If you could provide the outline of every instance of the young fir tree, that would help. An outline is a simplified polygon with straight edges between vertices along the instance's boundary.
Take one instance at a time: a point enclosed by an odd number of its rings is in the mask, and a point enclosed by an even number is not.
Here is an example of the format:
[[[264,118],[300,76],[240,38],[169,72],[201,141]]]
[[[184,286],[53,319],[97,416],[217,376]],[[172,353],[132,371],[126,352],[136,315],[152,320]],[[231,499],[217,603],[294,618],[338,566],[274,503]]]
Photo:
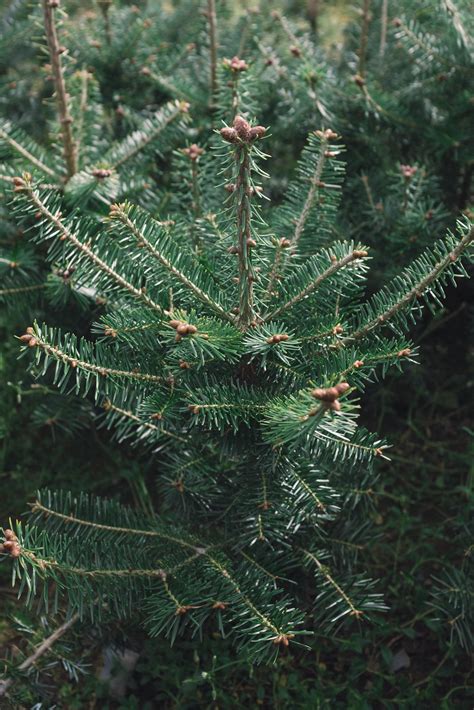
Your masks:
[[[162,219],[129,202],[111,203],[108,219],[99,224],[80,210],[63,212],[63,198],[25,174],[14,179],[17,216],[34,229],[36,239],[50,243],[51,259],[64,258],[75,265],[78,281],[106,298],[107,312],[95,326],[96,341],[34,323],[20,338],[26,352],[35,353],[33,368],[39,374],[49,371],[60,389],[94,395],[120,440],[130,439],[158,454],[160,501],[159,514],[148,520],[112,500],[48,491],[40,492],[32,507],[32,520],[24,529],[6,530],[3,551],[15,558],[14,573],[30,599],[40,590],[45,604],[55,604],[65,594],[71,608],[96,619],[112,616],[140,615],[151,634],[165,634],[172,639],[187,626],[194,634],[214,625],[233,636],[255,662],[274,657],[280,647],[302,642],[307,634],[371,616],[384,605],[372,582],[357,570],[357,549],[367,536],[374,458],[385,455],[386,444],[357,424],[357,393],[377,371],[412,360],[414,353],[405,335],[409,323],[423,311],[423,303],[438,304],[445,283],[465,274],[461,261],[474,235],[466,222],[418,258],[368,301],[363,294],[369,255],[363,244],[330,239],[343,170],[338,137],[331,129],[312,131],[283,204],[261,208],[265,129],[239,115],[221,132],[208,168],[201,173],[202,148],[192,145],[185,150],[195,189],[204,215],[222,203],[205,229],[199,213],[186,214],[187,199],[171,218]]]

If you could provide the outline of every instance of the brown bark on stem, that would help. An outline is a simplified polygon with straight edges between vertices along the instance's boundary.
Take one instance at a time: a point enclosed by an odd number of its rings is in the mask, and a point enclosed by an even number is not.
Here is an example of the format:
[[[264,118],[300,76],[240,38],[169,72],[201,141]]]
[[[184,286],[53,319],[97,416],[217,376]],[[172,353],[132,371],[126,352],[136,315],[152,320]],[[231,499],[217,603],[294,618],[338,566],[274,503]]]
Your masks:
[[[68,105],[68,98],[66,90],[61,59],[61,49],[58,40],[54,15],[55,8],[50,4],[49,0],[42,0],[45,28],[46,37],[49,50],[52,69],[59,120],[61,125],[61,133],[63,145],[63,152],[65,160],[68,180],[77,172],[77,160],[76,149],[71,128],[73,121]]]

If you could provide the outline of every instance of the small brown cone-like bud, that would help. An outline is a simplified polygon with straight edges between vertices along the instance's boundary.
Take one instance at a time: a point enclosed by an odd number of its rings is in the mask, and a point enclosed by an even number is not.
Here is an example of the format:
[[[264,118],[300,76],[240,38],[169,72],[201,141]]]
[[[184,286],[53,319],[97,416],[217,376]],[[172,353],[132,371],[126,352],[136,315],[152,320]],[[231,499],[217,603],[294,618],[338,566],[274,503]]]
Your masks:
[[[225,185],[224,188],[227,192],[232,193],[235,191],[236,187],[235,183],[229,183]]]
[[[259,125],[255,126],[250,129],[249,136],[250,140],[254,140],[262,138],[266,133],[266,128],[263,126]]]
[[[363,258],[368,256],[368,252],[364,250],[354,250],[352,256],[356,259]]]
[[[301,57],[301,50],[299,47],[295,46],[291,46],[290,49],[291,54],[296,57]]]
[[[183,322],[175,319],[170,321],[169,320],[169,325],[173,328],[175,329]]]
[[[187,333],[192,335],[198,332],[198,328],[195,325],[189,324],[187,326]]]
[[[11,179],[13,183],[16,187],[24,187],[26,184],[24,180],[20,177],[15,177]]]
[[[15,558],[19,558],[21,554],[21,548],[19,544],[17,543],[16,542],[10,552],[11,557]]]
[[[329,405],[329,409],[333,410],[334,411],[340,411],[341,409],[341,405],[339,401],[337,400],[333,400]]]
[[[150,76],[152,72],[151,72],[150,68],[145,66],[141,68],[140,73],[141,74],[144,76]]]
[[[183,151],[182,152],[190,158],[190,160],[194,161],[198,160],[200,156],[204,153],[204,149],[200,147],[196,144],[192,144],[190,147],[183,149]]]
[[[243,60],[236,56],[231,59],[224,59],[223,62],[224,66],[228,67],[231,71],[235,73],[239,73],[248,70],[248,64]]]
[[[236,246],[232,246],[227,249],[227,250],[229,254],[236,255],[240,253],[240,251],[238,247]]]
[[[38,342],[36,338],[32,337],[29,341],[28,343],[28,347],[34,347],[36,346]]]
[[[179,365],[180,369],[190,369],[191,367],[190,363],[189,363],[186,361],[181,359],[179,362]]]
[[[363,366],[364,364],[365,363],[361,360],[356,360],[353,365],[353,367],[357,369]]]
[[[212,608],[218,610],[224,610],[228,607],[227,603],[219,601],[217,601],[213,604]]]
[[[248,238],[250,239],[247,239],[246,243],[249,248],[253,248],[257,246],[257,242],[252,238]]]
[[[335,326],[334,327],[332,330],[333,334],[336,335],[340,334],[344,331],[343,327],[339,324]]]
[[[188,407],[189,411],[193,414],[198,414],[200,410],[200,409],[199,405],[195,405],[192,404],[188,405]]]
[[[291,246],[291,242],[289,239],[285,238],[281,238],[279,242],[279,246],[284,249],[288,248]]]
[[[250,132],[251,128],[249,123],[244,118],[240,116],[236,116],[233,123],[234,130],[235,130],[239,138],[244,142],[248,142],[250,136]]]
[[[346,392],[346,391],[350,389],[350,385],[347,382],[343,382],[336,385],[335,389],[337,390],[339,396]]]
[[[186,335],[188,332],[188,325],[185,323],[180,323],[177,327],[176,329],[178,334],[182,336],[182,335]]]
[[[397,353],[398,357],[405,357],[410,355],[411,354],[411,350],[410,348],[406,348],[401,350]]]
[[[4,533],[5,540],[12,541],[17,541],[17,537],[12,529],[6,529],[5,528]]]
[[[110,176],[111,175],[111,171],[107,169],[95,169],[92,171],[92,175],[98,179],[104,179]]]
[[[361,88],[365,85],[365,79],[361,76],[358,74],[357,74],[353,76],[353,80],[355,84]]]
[[[238,134],[234,128],[226,127],[220,130],[221,137],[226,141],[230,143],[237,143],[239,138]]]
[[[19,338],[20,341],[25,343],[29,343],[29,342],[33,337],[33,335],[25,333]]]

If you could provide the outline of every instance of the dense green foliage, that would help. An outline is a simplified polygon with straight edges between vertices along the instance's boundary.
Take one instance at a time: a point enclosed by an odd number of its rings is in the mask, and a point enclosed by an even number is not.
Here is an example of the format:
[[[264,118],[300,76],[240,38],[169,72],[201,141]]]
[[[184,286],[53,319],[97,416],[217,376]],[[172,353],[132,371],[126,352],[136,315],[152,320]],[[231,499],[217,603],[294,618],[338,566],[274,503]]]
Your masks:
[[[385,599],[396,583],[369,558],[385,548],[373,536],[384,494],[400,503],[400,530],[413,528],[418,494],[387,494],[387,444],[363,425],[384,415],[386,403],[361,417],[357,392],[383,397],[372,381],[418,356],[408,331],[416,321],[427,322],[424,305],[439,311],[446,293],[466,273],[462,264],[473,235],[467,208],[471,171],[466,77],[472,72],[472,49],[463,9],[448,3],[433,26],[433,7],[426,3],[412,20],[409,6],[388,24],[382,3],[351,26],[336,60],[312,34],[279,11],[241,14],[223,3],[189,26],[190,3],[182,2],[170,10],[152,2],[143,17],[137,9],[98,3],[101,15],[83,11],[59,24],[57,4],[45,2],[29,16],[13,6],[4,20],[20,28],[45,23],[49,66],[40,58],[41,72],[50,72],[56,99],[36,118],[16,120],[15,102],[36,92],[28,82],[3,96],[6,117],[0,132],[5,193],[1,297],[11,311],[6,331],[34,321],[20,338],[38,384],[32,390],[16,385],[18,400],[39,397],[29,421],[47,424],[66,453],[68,470],[42,474],[50,487],[37,493],[30,517],[5,534],[4,553],[14,558],[14,578],[31,603],[39,597],[41,613],[76,612],[106,633],[108,621],[119,618],[126,638],[143,624],[150,635],[165,634],[178,649],[203,648],[204,681],[225,708],[218,680],[229,647],[213,639],[217,633],[236,640],[240,667],[275,659],[280,651],[304,668],[306,654],[331,643],[336,657],[357,656],[370,643],[380,644],[390,630]],[[419,618],[447,619],[451,634],[443,665],[457,647],[461,656],[472,647],[469,530],[462,515],[453,527],[455,540],[467,551],[462,565],[445,565],[433,581],[434,589],[405,628],[410,639]],[[335,699],[340,691],[357,708],[362,688],[317,682],[300,701],[303,708]],[[92,436],[103,479],[71,485],[71,470],[89,465],[73,438]],[[383,658],[392,674],[406,658],[390,656],[390,643]],[[0,55],[22,50],[21,31],[17,45],[8,36]],[[17,416],[5,415],[6,441],[14,437]],[[75,677],[76,653],[65,650],[64,667]],[[86,434],[98,425],[112,431],[121,448],[105,433]],[[128,42],[117,41],[124,22],[131,27]],[[341,133],[346,144],[349,179],[345,179]],[[126,478],[135,502],[120,491]],[[375,257],[373,275],[367,284],[369,257]],[[39,62],[30,50],[24,61]]]

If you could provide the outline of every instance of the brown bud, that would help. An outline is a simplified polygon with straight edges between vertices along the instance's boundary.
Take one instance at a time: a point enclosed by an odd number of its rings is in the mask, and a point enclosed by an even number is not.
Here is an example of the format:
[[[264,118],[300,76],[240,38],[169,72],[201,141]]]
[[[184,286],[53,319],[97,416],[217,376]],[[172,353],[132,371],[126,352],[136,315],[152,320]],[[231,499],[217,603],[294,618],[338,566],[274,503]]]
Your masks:
[[[177,327],[176,329],[178,334],[182,336],[182,335],[186,335],[188,332],[188,324],[184,323],[180,323]]]
[[[28,345],[30,347],[34,347],[36,346],[38,342],[36,338],[33,337],[29,340]]]
[[[182,321],[173,319],[175,320],[171,320],[169,323],[170,326],[175,329],[182,323]]]
[[[289,239],[285,238],[281,238],[279,242],[279,246],[284,249],[288,248],[291,246],[291,242]]]
[[[59,46],[57,50],[57,55],[62,54],[67,51],[67,48],[64,46]]]
[[[365,79],[361,76],[358,74],[357,74],[353,76],[353,80],[356,85],[360,87],[363,87],[365,84]]]
[[[301,49],[295,45],[290,47],[290,51],[293,56],[297,57],[301,57]]]
[[[234,130],[235,130],[238,136],[242,141],[247,142],[250,137],[250,132],[251,128],[249,123],[244,118],[240,116],[236,116],[233,123]]]
[[[346,392],[350,387],[349,383],[345,382],[344,382],[337,384],[335,388],[337,391],[339,396]]]
[[[230,246],[227,250],[229,254],[236,255],[240,253],[240,249],[236,246]]]
[[[5,528],[4,533],[5,540],[12,541],[17,541],[17,537],[13,530],[11,529],[6,529]]]
[[[361,360],[357,360],[353,363],[353,367],[357,369],[363,366],[364,364],[365,363]]]
[[[200,147],[196,144],[193,144],[189,147],[182,150],[184,151],[181,151],[191,159],[189,160],[195,161],[204,153],[204,149]]]
[[[198,328],[195,325],[189,324],[187,326],[187,333],[192,335],[198,332]]]
[[[239,138],[235,128],[225,127],[220,130],[221,137],[226,141],[230,143],[237,143]]]
[[[199,405],[195,405],[192,404],[188,405],[188,407],[189,411],[193,414],[198,414],[200,410],[200,409]]]
[[[26,333],[19,337],[19,339],[20,341],[25,343],[29,343],[29,342],[33,337],[33,335]]]
[[[366,257],[368,256],[368,252],[364,250],[354,250],[352,254],[353,258],[357,259]]]
[[[187,362],[187,361],[180,359],[179,361],[179,365],[180,369],[190,369],[191,367],[190,363]]]
[[[15,543],[13,547],[10,551],[10,553],[11,557],[15,558],[19,558],[21,554],[21,548],[19,544],[17,543]]]
[[[262,138],[266,133],[266,129],[264,126],[258,125],[251,128],[249,134],[249,138],[250,140],[254,140]]]
[[[315,398],[324,402],[333,402],[339,397],[339,393],[335,387],[331,388],[316,388],[312,390],[311,395]]]
[[[236,56],[231,59],[224,59],[223,62],[224,66],[228,67],[232,71],[235,73],[239,73],[248,70],[248,64],[243,60]]]
[[[401,26],[402,24],[401,20],[398,18],[394,18],[392,22],[393,26],[397,27],[397,28]]]
[[[224,188],[227,192],[232,193],[235,191],[236,187],[235,183],[229,183],[225,185]]]
[[[410,355],[411,354],[411,350],[410,348],[406,348],[401,350],[397,353],[398,357],[405,357]]]
[[[212,608],[218,610],[224,610],[226,609],[228,605],[224,602],[217,601],[213,604]]]
[[[330,402],[328,408],[334,411],[340,411],[341,409],[341,405],[339,401],[337,400],[333,400],[335,401]]]
[[[257,242],[252,238],[248,238],[246,241],[247,246],[250,248],[256,247],[257,246]]]
[[[99,179],[104,179],[110,176],[111,175],[111,171],[107,169],[95,169],[91,172],[93,176]]]
[[[151,72],[150,68],[145,66],[141,68],[140,73],[141,74],[145,76],[150,76],[152,72]]]
[[[11,179],[13,183],[16,187],[24,187],[26,184],[24,180],[20,177],[15,177]]]
[[[150,417],[151,419],[160,421],[161,419],[162,421],[163,417],[162,413],[158,412],[151,414]]]
[[[335,328],[332,329],[332,333],[335,335],[341,334],[343,331],[343,327],[339,324],[333,327]]]

